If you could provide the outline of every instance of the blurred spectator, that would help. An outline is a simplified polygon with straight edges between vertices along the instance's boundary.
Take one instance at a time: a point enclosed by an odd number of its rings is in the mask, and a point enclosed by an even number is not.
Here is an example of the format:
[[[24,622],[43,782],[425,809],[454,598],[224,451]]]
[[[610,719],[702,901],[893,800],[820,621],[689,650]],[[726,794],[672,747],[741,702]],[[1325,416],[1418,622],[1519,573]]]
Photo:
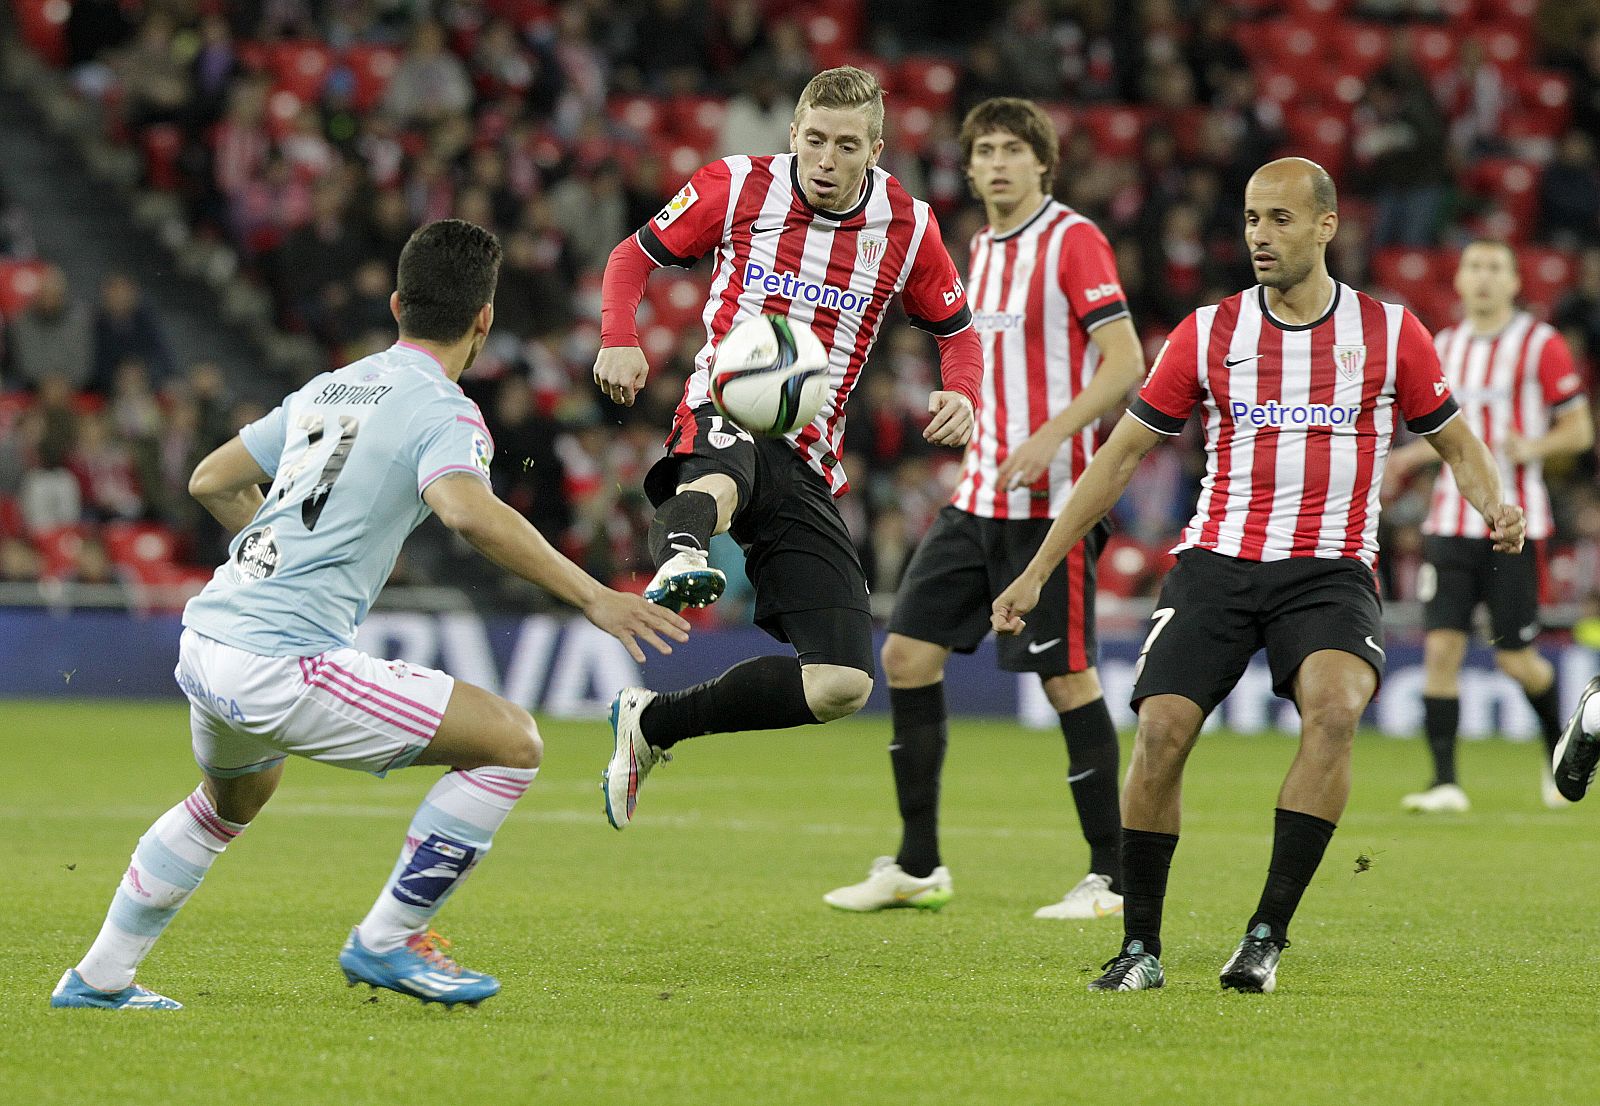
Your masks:
[[[133,520],[142,516],[144,508],[135,474],[132,455],[125,442],[116,436],[105,414],[91,414],[80,419],[75,447],[69,459],[70,468],[79,482],[84,508],[96,521]]]
[[[1444,122],[1426,89],[1410,81],[1398,70],[1384,70],[1376,74],[1354,116],[1353,150],[1359,167],[1357,179],[1360,190],[1372,196],[1377,204],[1377,219],[1373,234],[1373,245],[1427,246],[1433,242],[1439,217],[1448,165],[1445,156]]]
[[[121,82],[125,117],[136,131],[153,123],[179,121],[190,99],[191,87],[190,76],[175,38],[176,28],[167,13],[157,8],[148,13],[138,28],[133,41],[113,59],[113,67]]]
[[[23,387],[38,387],[46,378],[57,377],[74,389],[81,389],[90,382],[94,368],[92,320],[88,308],[70,296],[65,274],[53,263],[44,270],[37,296],[31,306],[13,319],[9,329],[12,374]]]
[[[36,248],[31,221],[26,211],[14,201],[5,188],[4,183],[0,181],[0,258],[26,259],[35,256]]]
[[[736,154],[755,154],[787,151],[789,142],[789,127],[793,117],[794,99],[781,85],[776,74],[762,61],[747,68],[740,82],[740,90],[729,102],[721,124],[714,153],[718,158]]]
[[[1581,361],[1586,359],[1592,364],[1600,354],[1600,248],[1590,247],[1581,252],[1579,264],[1579,277],[1575,286],[1562,297],[1552,313],[1552,323],[1561,330],[1573,348],[1574,355]]]
[[[410,44],[390,82],[384,101],[384,110],[404,122],[428,122],[462,114],[472,103],[472,87],[466,68],[455,55],[447,51],[444,32],[437,23],[426,21],[417,25]]]
[[[311,220],[292,232],[283,244],[276,267],[284,302],[296,324],[318,327],[327,321],[321,304],[328,285],[347,281],[368,254],[369,246],[362,234],[359,223],[349,217],[343,186],[330,178],[318,184],[312,193],[312,215]]]
[[[1600,171],[1596,165],[1594,144],[1586,134],[1573,130],[1560,139],[1555,160],[1545,169],[1539,184],[1541,234],[1555,245],[1570,249],[1600,243]]]
[[[19,485],[18,500],[23,526],[28,533],[36,535],[54,528],[79,524],[82,513],[81,489],[68,464],[77,439],[77,421],[69,407],[70,395],[59,381],[52,380],[41,395],[36,433],[37,441],[34,465],[23,474]]]
[[[602,271],[609,253],[624,236],[636,228],[627,223],[627,204],[618,167],[614,162],[605,161],[586,172],[575,172],[549,190],[549,217],[559,230],[570,252],[572,263],[582,270]]]
[[[1234,36],[1233,14],[1223,4],[1208,4],[1198,13],[1196,26],[1186,45],[1185,58],[1189,67],[1196,99],[1203,103],[1211,104],[1229,75],[1248,71],[1249,60]]]
[[[130,275],[114,271],[102,282],[99,308],[94,319],[94,363],[92,386],[97,391],[110,392],[117,366],[129,358],[138,359],[159,383],[173,372],[173,360],[170,345],[158,318],[145,301],[139,288]]]
[[[1464,159],[1504,152],[1507,144],[1503,136],[1506,113],[1512,108],[1512,94],[1498,66],[1489,62],[1482,40],[1475,36],[1462,41],[1456,66],[1434,86],[1438,101],[1451,121],[1448,128],[1451,146],[1458,157]]]

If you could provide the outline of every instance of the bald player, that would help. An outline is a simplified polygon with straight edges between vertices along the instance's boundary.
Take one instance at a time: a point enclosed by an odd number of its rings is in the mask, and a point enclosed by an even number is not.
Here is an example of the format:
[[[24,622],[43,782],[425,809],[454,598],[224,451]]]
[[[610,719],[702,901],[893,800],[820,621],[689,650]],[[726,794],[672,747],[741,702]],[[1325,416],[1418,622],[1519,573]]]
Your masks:
[[[1182,773],[1207,715],[1234,687],[1254,654],[1265,648],[1276,694],[1294,702],[1302,718],[1299,750],[1277,797],[1271,861],[1264,891],[1219,979],[1226,990],[1271,992],[1291,919],[1324,854],[1348,798],[1354,729],[1379,685],[1384,662],[1380,603],[1374,580],[1379,487],[1397,416],[1435,448],[1501,553],[1517,553],[1523,541],[1523,511],[1503,501],[1498,471],[1489,452],[1462,419],[1427,330],[1402,306],[1383,303],[1330,278],[1325,255],[1339,225],[1335,184],[1316,163],[1290,157],[1269,163],[1254,173],[1245,190],[1244,231],[1258,285],[1189,316],[1171,334],[1135,401],[1079,480],[1030,565],[994,602],[993,626],[1001,633],[1019,633],[1050,572],[1115,503],[1141,460],[1164,436],[1177,435],[1197,407],[1203,423],[1208,467],[1194,515],[1176,548],[1177,567],[1167,576],[1136,668],[1132,702],[1140,722],[1121,801],[1125,940],[1090,990],[1127,991],[1162,987],[1161,921],[1169,867],[1178,841]]]

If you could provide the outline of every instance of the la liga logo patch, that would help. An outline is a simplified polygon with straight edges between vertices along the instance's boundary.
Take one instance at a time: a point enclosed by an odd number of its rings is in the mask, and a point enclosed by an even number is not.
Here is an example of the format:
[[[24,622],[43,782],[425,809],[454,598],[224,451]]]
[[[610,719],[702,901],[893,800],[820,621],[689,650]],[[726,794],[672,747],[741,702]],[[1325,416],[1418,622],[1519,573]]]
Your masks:
[[[492,452],[489,442],[482,433],[474,434],[472,449],[472,460],[474,465],[486,478],[490,477],[490,471]]]

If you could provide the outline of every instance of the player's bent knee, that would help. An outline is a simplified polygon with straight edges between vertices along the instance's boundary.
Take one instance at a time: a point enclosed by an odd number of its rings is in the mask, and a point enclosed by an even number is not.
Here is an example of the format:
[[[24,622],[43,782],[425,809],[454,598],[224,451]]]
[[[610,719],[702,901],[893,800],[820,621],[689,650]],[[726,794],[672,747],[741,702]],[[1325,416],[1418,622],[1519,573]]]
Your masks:
[[[1052,709],[1059,714],[1075,710],[1092,703],[1104,695],[1095,668],[1091,668],[1081,671],[1042,679],[1043,689]]]
[[[885,676],[893,688],[916,688],[939,682],[943,677],[944,661],[949,652],[939,646],[892,633],[887,636],[880,655]]]
[[[802,668],[807,705],[819,722],[827,722],[853,714],[866,704],[873,686],[873,678],[867,673],[856,669],[835,665],[807,665]]]
[[[1313,739],[1324,743],[1351,744],[1362,715],[1364,704],[1359,705],[1340,701],[1310,703],[1302,712],[1302,739]]]
[[[502,763],[503,767],[531,770],[539,767],[542,761],[543,743],[534,720],[528,712],[517,707],[512,707],[513,719],[506,744],[507,754]]]
[[[1140,706],[1136,744],[1144,759],[1158,762],[1173,761],[1181,763],[1194,744],[1203,716],[1197,706],[1176,696],[1157,696],[1146,700]]]

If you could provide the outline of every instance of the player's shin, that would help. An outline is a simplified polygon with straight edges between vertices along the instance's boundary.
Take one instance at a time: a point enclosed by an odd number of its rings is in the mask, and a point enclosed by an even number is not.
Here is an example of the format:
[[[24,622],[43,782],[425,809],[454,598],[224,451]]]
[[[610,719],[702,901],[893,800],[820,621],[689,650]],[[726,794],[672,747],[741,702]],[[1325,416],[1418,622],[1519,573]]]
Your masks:
[[[1090,847],[1090,871],[1111,878],[1110,890],[1120,890],[1120,853],[1121,823],[1118,790],[1119,747],[1115,727],[1103,697],[1058,715],[1069,756],[1068,779],[1084,836]]]
[[[373,907],[358,927],[361,942],[370,952],[385,953],[427,930],[430,921],[470,871],[490,849],[496,831],[537,775],[538,770],[493,766],[447,772],[430,790],[412,820],[398,862]]]
[[[1319,865],[1336,827],[1334,823],[1306,813],[1279,808],[1275,814],[1274,842],[1268,877],[1256,911],[1245,929],[1253,932],[1260,923],[1269,926],[1271,938],[1281,946],[1286,943],[1288,926],[1306,889]]]
[[[1142,942],[1144,952],[1159,958],[1161,950],[1160,936],[1164,903],[1171,863],[1178,841],[1178,835],[1124,828],[1121,835],[1121,892],[1124,897],[1124,949],[1136,940]]]
[[[948,740],[943,681],[917,688],[891,688],[892,740],[889,747],[903,829],[902,842],[896,859],[902,870],[916,878],[928,877],[941,863],[938,842],[938,811],[941,771]]]
[[[766,655],[741,662],[714,679],[689,688],[656,696],[643,711],[640,722],[646,739],[654,748],[667,749],[685,739],[712,733],[785,728],[819,723],[807,701],[803,674],[797,657]]]
[[[137,969],[173,917],[199,885],[210,866],[247,825],[224,820],[201,788],[161,816],[141,837],[117,891],[101,931],[76,970],[90,987],[115,993],[131,985]]]

